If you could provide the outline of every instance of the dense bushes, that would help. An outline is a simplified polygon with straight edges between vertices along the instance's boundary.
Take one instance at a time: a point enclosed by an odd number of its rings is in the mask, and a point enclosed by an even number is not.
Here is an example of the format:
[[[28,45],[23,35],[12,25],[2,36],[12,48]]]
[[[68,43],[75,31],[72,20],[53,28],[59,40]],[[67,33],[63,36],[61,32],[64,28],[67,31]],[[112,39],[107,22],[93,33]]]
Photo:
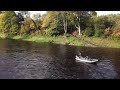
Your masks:
[[[6,11],[0,14],[0,31],[6,34],[11,35],[16,35],[18,32],[18,26],[19,20],[15,13],[12,11]]]
[[[60,15],[58,12],[50,11],[49,11],[45,17],[44,17],[42,25],[42,28],[45,28],[46,35],[51,36],[55,35],[59,35],[63,30],[63,28],[61,24],[62,24],[61,20]]]
[[[23,25],[21,25],[20,34],[21,35],[27,34],[28,30],[27,32],[28,28],[27,28]]]
[[[102,36],[102,37],[107,37],[112,35],[112,32],[114,32],[117,25],[118,26],[116,22],[118,22],[118,20],[120,20],[120,19],[117,19],[118,18],[118,16],[115,18],[115,16],[114,15],[98,16],[98,17],[95,17],[93,18],[93,22],[88,22],[91,23],[91,25],[93,25],[93,26],[88,26],[87,29],[85,29],[84,34],[88,36],[96,36],[96,37],[101,37]],[[117,21],[114,21],[117,20]],[[92,28],[92,29],[91,29]]]
[[[97,37],[104,36],[104,30],[102,29],[96,29],[95,32],[94,36]]]
[[[111,22],[107,16],[98,16],[100,17],[96,17],[94,21],[95,23],[95,28],[100,29],[105,29],[109,27],[112,27],[113,25],[112,20]]]
[[[95,31],[93,30],[95,29],[90,28],[86,28],[84,34],[86,36],[94,36]]]
[[[37,23],[38,24],[38,28],[37,25],[35,25],[36,22],[35,22],[30,18],[29,17],[25,19],[26,20],[21,22],[19,18],[15,13],[14,11],[6,11],[0,14],[0,32],[2,32],[7,35],[11,35],[9,36],[13,35],[13,36],[17,34],[23,35],[24,34],[31,34],[35,32],[36,30],[40,28],[39,24],[38,23],[41,23],[38,19]]]
[[[21,36],[23,34],[31,34],[36,32],[37,28],[37,26],[36,26],[34,21],[32,19],[28,18],[23,22],[22,21],[20,32]]]

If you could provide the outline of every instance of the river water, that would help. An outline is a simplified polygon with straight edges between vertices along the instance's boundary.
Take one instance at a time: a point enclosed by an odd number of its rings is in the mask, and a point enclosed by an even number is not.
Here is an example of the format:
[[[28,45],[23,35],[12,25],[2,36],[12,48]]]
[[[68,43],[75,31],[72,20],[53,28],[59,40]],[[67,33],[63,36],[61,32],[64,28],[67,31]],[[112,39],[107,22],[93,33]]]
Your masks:
[[[16,40],[4,39],[0,39],[0,79],[120,79],[120,49],[107,48],[85,47],[58,45],[60,44],[40,43],[31,42]],[[100,61],[95,64],[90,64],[78,62],[75,61],[75,55],[79,54],[80,51],[83,57],[88,56],[91,58],[97,59]]]

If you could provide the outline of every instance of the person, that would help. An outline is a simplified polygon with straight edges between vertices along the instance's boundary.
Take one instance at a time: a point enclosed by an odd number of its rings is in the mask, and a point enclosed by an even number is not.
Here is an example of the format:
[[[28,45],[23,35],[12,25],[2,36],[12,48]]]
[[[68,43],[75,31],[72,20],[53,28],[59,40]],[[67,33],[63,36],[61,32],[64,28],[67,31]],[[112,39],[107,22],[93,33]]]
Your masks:
[[[82,57],[80,52],[79,54],[79,58],[81,58]]]
[[[86,59],[92,61],[87,55],[86,58]]]
[[[79,53],[79,56],[81,56],[81,53]]]
[[[86,58],[87,59],[89,59],[87,55]]]

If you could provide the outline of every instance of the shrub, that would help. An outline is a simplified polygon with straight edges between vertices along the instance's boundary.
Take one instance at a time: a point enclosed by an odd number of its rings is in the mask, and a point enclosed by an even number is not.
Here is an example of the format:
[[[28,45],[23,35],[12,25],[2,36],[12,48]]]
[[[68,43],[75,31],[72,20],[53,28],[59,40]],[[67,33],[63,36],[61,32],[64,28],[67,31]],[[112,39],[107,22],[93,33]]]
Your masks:
[[[51,28],[50,28],[46,30],[45,29],[45,34],[48,36],[54,36],[55,35],[55,31]]]
[[[6,11],[1,14],[0,15],[0,31],[1,31],[8,34],[9,35],[16,35],[18,32],[18,26],[19,20],[14,11]]]
[[[66,37],[71,37],[71,35],[69,34],[65,34]]]
[[[33,20],[29,18],[27,18],[23,23],[21,26],[20,34],[31,34],[35,33],[35,32],[37,29]]]
[[[114,23],[112,20],[111,21],[109,17],[105,16],[98,16],[100,17],[96,17],[94,21],[95,23],[95,28],[100,29],[105,29],[113,26],[114,24]]]
[[[20,34],[21,35],[23,35],[27,33],[28,32],[24,25],[21,25]]]
[[[90,28],[86,28],[84,34],[86,36],[93,36],[95,32],[94,29]]]
[[[38,30],[35,31],[35,32],[30,35],[36,36],[37,35],[42,35],[42,31]]]
[[[103,35],[104,34],[104,30],[102,29],[99,29],[95,30],[95,35],[93,36],[98,37],[99,37]]]

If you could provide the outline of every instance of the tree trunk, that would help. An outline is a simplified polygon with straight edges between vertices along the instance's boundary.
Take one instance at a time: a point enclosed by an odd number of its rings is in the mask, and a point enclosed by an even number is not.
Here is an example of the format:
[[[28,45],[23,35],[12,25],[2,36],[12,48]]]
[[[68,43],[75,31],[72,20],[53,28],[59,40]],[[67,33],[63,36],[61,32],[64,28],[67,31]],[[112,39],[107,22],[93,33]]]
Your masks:
[[[67,32],[67,20],[64,19],[63,21],[64,27],[64,34],[68,33]]]
[[[65,18],[63,21],[64,31],[64,35],[66,30]]]
[[[78,29],[79,31],[79,35],[81,35],[81,31],[80,22],[80,16],[78,17],[79,19]]]
[[[78,28],[79,32],[79,35],[81,35],[81,29],[79,24]]]
[[[65,44],[68,44],[67,37],[66,38],[67,28],[67,21],[64,17],[63,21],[64,31],[64,35],[66,42],[65,40]]]
[[[66,21],[66,25],[65,28],[66,26],[65,35],[67,32],[67,19]]]
[[[36,30],[39,30],[39,27],[38,29],[37,25],[33,19],[31,19],[34,25]]]

